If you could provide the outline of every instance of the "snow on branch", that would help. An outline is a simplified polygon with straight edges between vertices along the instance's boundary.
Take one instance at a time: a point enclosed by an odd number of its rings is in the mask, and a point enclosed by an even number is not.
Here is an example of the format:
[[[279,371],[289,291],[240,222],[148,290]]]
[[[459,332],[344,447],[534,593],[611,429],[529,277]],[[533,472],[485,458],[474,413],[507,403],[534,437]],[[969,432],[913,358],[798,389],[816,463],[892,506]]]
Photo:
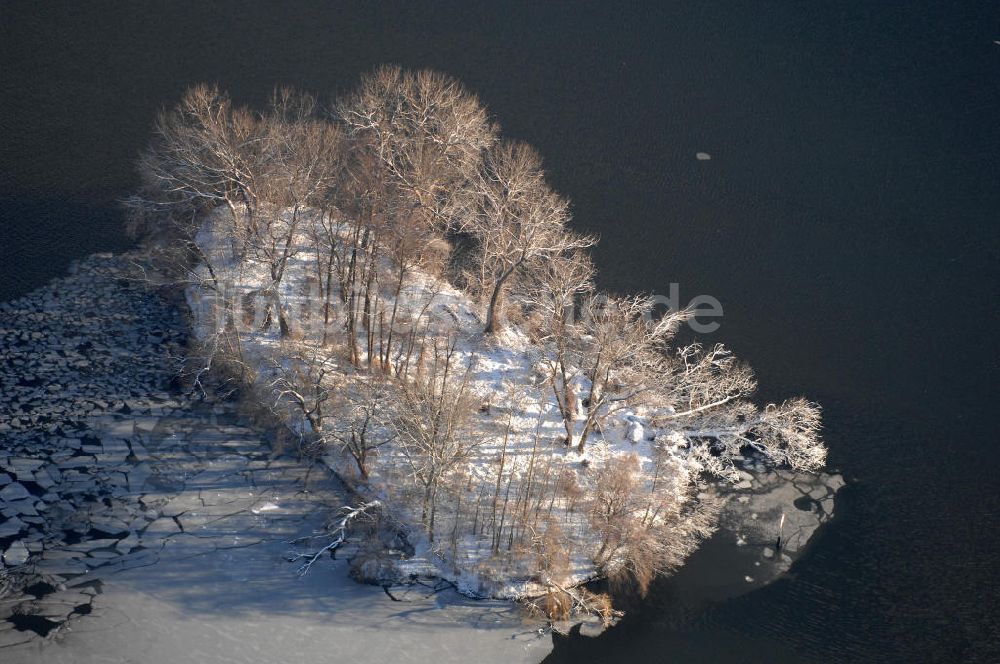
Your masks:
[[[299,576],[305,575],[316,561],[324,554],[334,550],[346,541],[348,527],[354,521],[361,518],[372,518],[372,510],[381,506],[381,501],[373,500],[354,507],[345,507],[340,511],[343,515],[333,530],[320,536],[313,536],[291,540],[286,543],[292,544],[321,537],[332,537],[330,541],[318,550],[311,553],[297,553],[289,556],[288,561],[293,562],[300,560],[306,561],[296,570]]]

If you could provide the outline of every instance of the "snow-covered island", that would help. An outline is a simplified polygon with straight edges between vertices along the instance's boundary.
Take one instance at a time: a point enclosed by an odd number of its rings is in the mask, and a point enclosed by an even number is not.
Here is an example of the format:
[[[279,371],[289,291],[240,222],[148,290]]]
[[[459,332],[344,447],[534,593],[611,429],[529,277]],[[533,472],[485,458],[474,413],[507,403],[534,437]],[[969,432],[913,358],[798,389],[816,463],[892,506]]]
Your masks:
[[[357,495],[327,539],[316,539],[314,552],[333,550],[348,527],[369,535],[351,561],[357,578],[377,582],[424,574],[448,580],[467,595],[516,599],[552,620],[583,612],[613,618],[612,598],[587,590],[583,583],[601,577],[645,591],[653,578],[676,568],[719,523],[718,482],[750,488],[746,465],[815,472],[825,464],[818,406],[801,398],[761,407],[753,402],[754,375],[721,345],[674,344],[674,335],[691,313],[673,310],[654,316],[651,297],[601,293],[587,252],[597,239],[571,230],[569,203],[548,186],[537,153],[527,145],[504,140],[484,107],[455,80],[437,73],[383,68],[365,77],[354,91],[325,108],[309,95],[281,90],[263,112],[237,107],[216,87],[196,87],[160,119],[140,167],[144,185],[128,202],[136,232],[144,238],[159,272],[185,290],[195,341],[189,351],[188,378],[196,388],[210,372],[283,427],[289,446],[323,459]],[[318,558],[308,553],[301,558],[304,570]]]

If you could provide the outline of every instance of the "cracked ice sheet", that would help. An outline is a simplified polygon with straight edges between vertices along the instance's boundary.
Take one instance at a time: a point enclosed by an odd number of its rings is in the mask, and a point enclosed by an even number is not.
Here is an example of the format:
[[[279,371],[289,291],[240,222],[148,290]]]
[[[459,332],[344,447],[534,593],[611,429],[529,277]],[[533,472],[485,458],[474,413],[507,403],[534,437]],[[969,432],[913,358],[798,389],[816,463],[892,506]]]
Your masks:
[[[72,664],[144,662],[150,664],[219,664],[233,662],[325,661],[335,652],[337,661],[370,662],[540,662],[551,650],[551,637],[537,635],[537,623],[522,620],[517,609],[506,602],[481,602],[466,599],[450,591],[427,595],[431,591],[393,592],[408,601],[394,602],[379,588],[356,584],[346,576],[346,562],[323,559],[304,577],[295,576],[296,564],[284,561],[289,546],[277,539],[237,548],[221,548],[234,542],[221,539],[206,548],[186,546],[185,538],[163,548],[155,565],[102,575],[104,591],[94,599],[92,614],[73,622],[51,639],[3,649],[4,664]],[[321,521],[301,522],[302,533],[319,526]]]
[[[307,467],[281,459],[249,463],[237,456],[227,456],[184,478],[161,506],[162,515],[142,533],[142,544],[147,547],[69,582],[102,580],[102,593],[94,599],[91,613],[68,623],[47,640],[38,639],[0,651],[3,664],[127,662],[158,664],[325,660],[332,654],[355,661],[469,661],[538,662],[551,650],[551,637],[537,635],[538,623],[523,622],[516,608],[505,602],[474,602],[449,591],[430,596],[425,588],[393,591],[402,602],[394,602],[379,588],[359,585],[347,578],[345,562],[322,558],[303,579],[294,574],[300,565],[284,560],[291,547],[283,541],[316,532],[344,499],[323,473],[311,474]]]

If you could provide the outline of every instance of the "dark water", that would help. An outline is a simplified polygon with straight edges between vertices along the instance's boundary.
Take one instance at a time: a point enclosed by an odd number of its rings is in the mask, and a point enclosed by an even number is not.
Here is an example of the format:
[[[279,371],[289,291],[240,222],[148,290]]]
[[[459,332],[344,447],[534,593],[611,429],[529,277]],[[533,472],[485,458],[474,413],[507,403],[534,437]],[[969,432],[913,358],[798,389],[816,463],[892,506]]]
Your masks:
[[[276,83],[293,83],[324,95],[350,86],[361,72],[380,62],[440,68],[461,78],[480,95],[510,135],[534,143],[546,157],[552,181],[575,202],[577,224],[605,236],[596,256],[606,288],[662,292],[677,281],[685,299],[703,292],[721,299],[726,313],[716,339],[725,341],[757,369],[764,400],[802,392],[824,404],[831,464],[852,481],[838,502],[838,517],[784,581],[735,599],[706,605],[685,592],[685,576],[662,582],[618,627],[596,640],[560,639],[551,661],[979,661],[1000,661],[998,493],[996,401],[1000,232],[1000,7],[996,3],[720,1],[656,3],[645,9],[580,4],[540,7],[265,5],[234,3],[3,4],[0,8],[0,298],[23,292],[60,273],[74,256],[126,246],[115,202],[135,184],[131,162],[144,144],[155,112],[196,81],[217,81],[242,101],[260,102]]]

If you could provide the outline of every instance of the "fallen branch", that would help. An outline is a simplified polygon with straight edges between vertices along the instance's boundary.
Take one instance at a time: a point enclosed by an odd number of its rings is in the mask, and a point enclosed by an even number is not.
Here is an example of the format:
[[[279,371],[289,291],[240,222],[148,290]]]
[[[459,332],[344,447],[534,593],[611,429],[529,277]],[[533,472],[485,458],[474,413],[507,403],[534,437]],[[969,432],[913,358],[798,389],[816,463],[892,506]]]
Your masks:
[[[613,624],[614,620],[623,616],[624,612],[613,609],[608,596],[592,593],[582,586],[572,587],[566,587],[549,579],[546,583],[550,593],[554,590],[558,591],[570,600],[571,605],[562,620],[568,619],[573,613],[579,613],[585,615],[599,616],[605,627]],[[551,628],[562,633],[556,625],[557,619],[546,610],[540,603],[544,596],[533,598],[522,598],[522,602],[535,611],[548,616]]]
[[[377,500],[372,500],[356,507],[348,507],[342,508],[343,516],[334,530],[326,535],[334,537],[331,541],[314,553],[301,553],[295,554],[288,558],[289,563],[302,559],[307,560],[296,570],[299,576],[305,575],[311,567],[324,553],[334,550],[346,541],[347,529],[351,522],[360,517],[368,515],[369,510],[381,506],[381,502]],[[323,536],[312,536],[288,541],[294,543]]]

